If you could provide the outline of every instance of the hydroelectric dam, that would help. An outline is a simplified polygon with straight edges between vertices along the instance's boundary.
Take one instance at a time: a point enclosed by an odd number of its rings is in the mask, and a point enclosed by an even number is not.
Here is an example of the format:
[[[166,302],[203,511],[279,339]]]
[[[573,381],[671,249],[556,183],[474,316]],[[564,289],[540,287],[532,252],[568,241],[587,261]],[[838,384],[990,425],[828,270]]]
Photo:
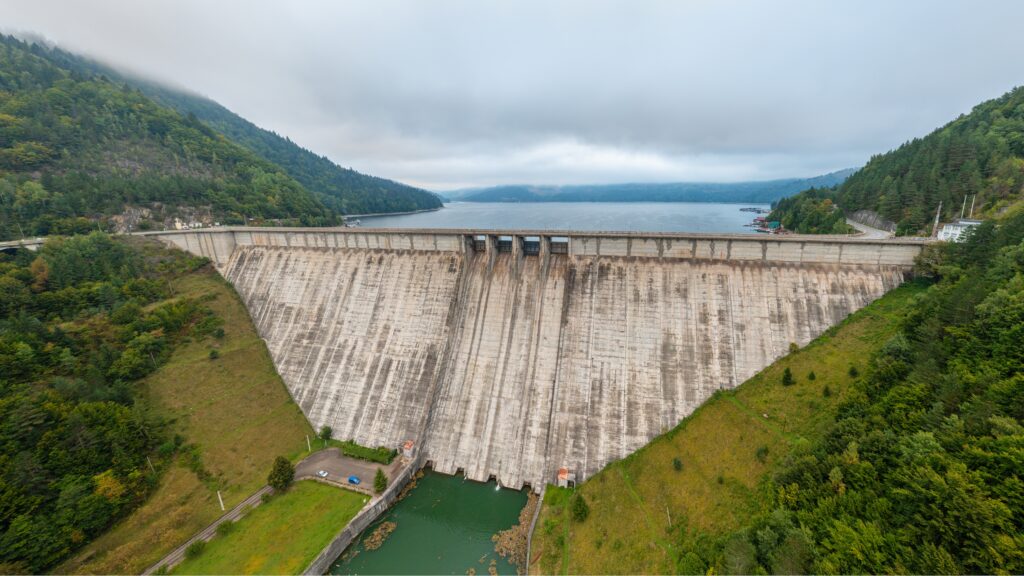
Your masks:
[[[927,241],[916,239],[869,240],[852,237],[727,235],[468,230],[395,230],[226,227],[145,234],[211,260],[242,297],[290,392],[315,427],[330,426],[336,438],[396,447],[410,439],[435,470],[483,481],[493,477],[506,487],[541,489],[564,466],[584,480],[609,462],[623,458],[680,421],[718,389],[733,388],[787,352],[791,342],[801,346],[902,282]]]

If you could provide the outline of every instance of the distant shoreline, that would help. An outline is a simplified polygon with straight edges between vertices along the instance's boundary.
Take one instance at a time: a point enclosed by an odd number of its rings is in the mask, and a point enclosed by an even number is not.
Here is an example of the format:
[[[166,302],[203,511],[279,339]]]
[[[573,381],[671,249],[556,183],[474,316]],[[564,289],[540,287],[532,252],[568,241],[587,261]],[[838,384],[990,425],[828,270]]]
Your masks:
[[[412,211],[396,212],[373,213],[365,214],[358,214],[344,215],[345,219],[352,218],[377,217],[390,216],[408,215],[428,212],[439,211],[445,206],[442,203],[442,207],[422,209]]]
[[[567,200],[563,199],[551,200],[468,200],[458,199],[445,202],[445,204],[457,203],[474,204],[549,204],[553,203],[572,204],[581,204],[585,203],[598,204],[636,204],[643,203],[666,204],[727,204],[750,205],[771,205],[773,201],[702,200],[657,200],[649,199],[627,200]]]

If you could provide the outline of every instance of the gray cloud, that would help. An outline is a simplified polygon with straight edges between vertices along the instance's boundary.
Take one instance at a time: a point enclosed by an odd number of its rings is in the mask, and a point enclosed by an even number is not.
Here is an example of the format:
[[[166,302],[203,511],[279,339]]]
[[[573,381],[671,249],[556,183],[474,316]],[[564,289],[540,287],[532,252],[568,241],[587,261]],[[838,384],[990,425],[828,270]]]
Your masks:
[[[1024,8],[1020,2],[657,2],[409,2],[92,1],[0,0],[3,27],[37,32],[64,47],[206,94],[260,125],[274,130],[344,166],[437,189],[512,182],[563,183],[688,180],[725,181],[810,175],[864,163],[869,156],[934,129],[980,101],[1000,95],[1024,79],[1024,44],[1017,38]]]

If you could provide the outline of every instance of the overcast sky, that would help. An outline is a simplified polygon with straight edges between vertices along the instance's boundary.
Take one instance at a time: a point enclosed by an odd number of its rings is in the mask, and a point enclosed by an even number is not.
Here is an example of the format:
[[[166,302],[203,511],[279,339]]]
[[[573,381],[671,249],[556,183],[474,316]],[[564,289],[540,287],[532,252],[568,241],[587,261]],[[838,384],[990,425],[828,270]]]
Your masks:
[[[345,166],[436,190],[507,183],[588,183],[749,180],[812,175],[863,164],[871,156],[925,133],[1024,82],[1024,2],[807,1],[545,2],[339,1],[96,1],[0,0],[0,24],[6,32],[35,32],[63,47],[207,95],[243,116]]]

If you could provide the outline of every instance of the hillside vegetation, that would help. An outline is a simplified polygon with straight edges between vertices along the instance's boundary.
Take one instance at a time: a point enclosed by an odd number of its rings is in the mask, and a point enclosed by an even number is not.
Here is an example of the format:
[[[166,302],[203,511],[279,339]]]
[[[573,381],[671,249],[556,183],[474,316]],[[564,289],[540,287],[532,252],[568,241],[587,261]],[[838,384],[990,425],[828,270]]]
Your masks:
[[[138,408],[138,380],[160,369],[187,340],[207,340],[217,335],[221,321],[202,299],[173,297],[167,282],[205,264],[204,260],[160,251],[154,252],[98,234],[48,242],[37,255],[23,251],[13,256],[0,256],[0,572],[40,572],[69,555],[140,504],[152,490],[169,458],[183,447],[181,442],[167,435],[161,422]]]
[[[243,223],[248,219],[309,225],[335,224],[339,221],[336,215],[279,168],[223,137],[193,116],[185,116],[157,104],[139,92],[98,77],[86,77],[59,67],[47,59],[45,49],[0,35],[0,238],[88,231],[97,222],[122,214],[126,206],[140,206],[148,210],[139,223],[159,226],[175,215],[187,220],[202,216],[225,223]]]
[[[962,209],[974,202],[976,216],[994,217],[1022,199],[1024,190],[1024,87],[1017,88],[998,98],[980,104],[971,111],[924,137],[915,139],[890,152],[872,157],[867,165],[852,175],[827,198],[847,213],[870,209],[897,225],[897,234],[929,234],[938,206],[942,203],[941,218],[946,221],[959,217]],[[784,204],[780,202],[771,219],[792,222],[795,230],[805,222],[805,215],[813,215],[814,210],[800,210],[799,203]]]
[[[221,515],[217,494],[219,490],[228,510],[264,486],[274,458],[282,454],[295,461],[306,455],[306,436],[314,437],[314,432],[290,396],[237,293],[209,266],[172,279],[170,285],[177,298],[200,300],[221,320],[222,335],[213,340],[190,339],[177,347],[162,366],[136,384],[136,408],[162,424],[163,435],[181,445],[162,470],[147,499],[114,526],[56,568],[57,572],[79,574],[140,573]],[[211,358],[210,350],[217,350],[216,358]]]
[[[361,509],[369,498],[363,494],[310,480],[296,482],[285,493],[275,494],[268,502],[257,507],[241,519],[224,529],[195,556],[187,559],[172,570],[172,574],[300,574]]]
[[[441,208],[441,200],[433,193],[397,182],[360,173],[354,170],[340,167],[328,158],[318,155],[271,131],[262,129],[216,102],[201,96],[122,73],[107,66],[56,48],[45,50],[48,57],[68,69],[87,75],[102,75],[136,88],[154,100],[177,111],[185,116],[192,115],[237,143],[280,167],[312,193],[328,207],[344,214],[385,213]]]
[[[932,282],[926,289],[906,287],[889,294],[796,354],[789,355],[733,392],[719,394],[669,434],[584,483],[578,491],[591,511],[582,521],[571,520],[571,498],[554,491],[533,537],[543,554],[534,570],[583,572],[784,573],[1020,573],[1024,568],[1024,481],[1024,425],[1024,211],[1017,210],[998,224],[986,222],[963,244],[935,246],[922,258],[919,273]]]
[[[787,230],[803,234],[846,234],[855,232],[854,228],[846,223],[845,213],[835,205],[835,191],[827,189],[816,189],[812,188],[796,195],[778,200],[773,205],[772,213],[768,217],[768,221],[777,220]]]
[[[54,569],[74,573],[138,573],[220,515],[217,491],[230,508],[264,485],[271,462],[278,454],[297,459],[306,453],[305,437],[314,434],[282,383],[238,296],[206,261],[136,238],[115,238],[95,233],[67,239],[52,239],[38,252],[0,253],[0,573],[37,573]]]
[[[804,449],[833,423],[840,403],[850,396],[855,379],[849,375],[849,366],[858,364],[895,332],[906,307],[923,288],[912,284],[895,290],[857,313],[798,352],[786,356],[734,390],[718,392],[676,427],[625,459],[612,464],[575,490],[589,505],[590,515],[582,522],[571,521],[570,506],[574,494],[549,487],[533,537],[534,560],[530,573],[672,573],[678,570],[703,573],[707,566],[716,562],[722,539],[743,526],[763,508],[760,500],[767,489],[767,480],[793,450]],[[787,368],[794,375],[795,385],[783,387],[779,381]],[[683,561],[693,551],[705,564],[691,566]],[[813,370],[816,375],[813,381],[806,378]]]

